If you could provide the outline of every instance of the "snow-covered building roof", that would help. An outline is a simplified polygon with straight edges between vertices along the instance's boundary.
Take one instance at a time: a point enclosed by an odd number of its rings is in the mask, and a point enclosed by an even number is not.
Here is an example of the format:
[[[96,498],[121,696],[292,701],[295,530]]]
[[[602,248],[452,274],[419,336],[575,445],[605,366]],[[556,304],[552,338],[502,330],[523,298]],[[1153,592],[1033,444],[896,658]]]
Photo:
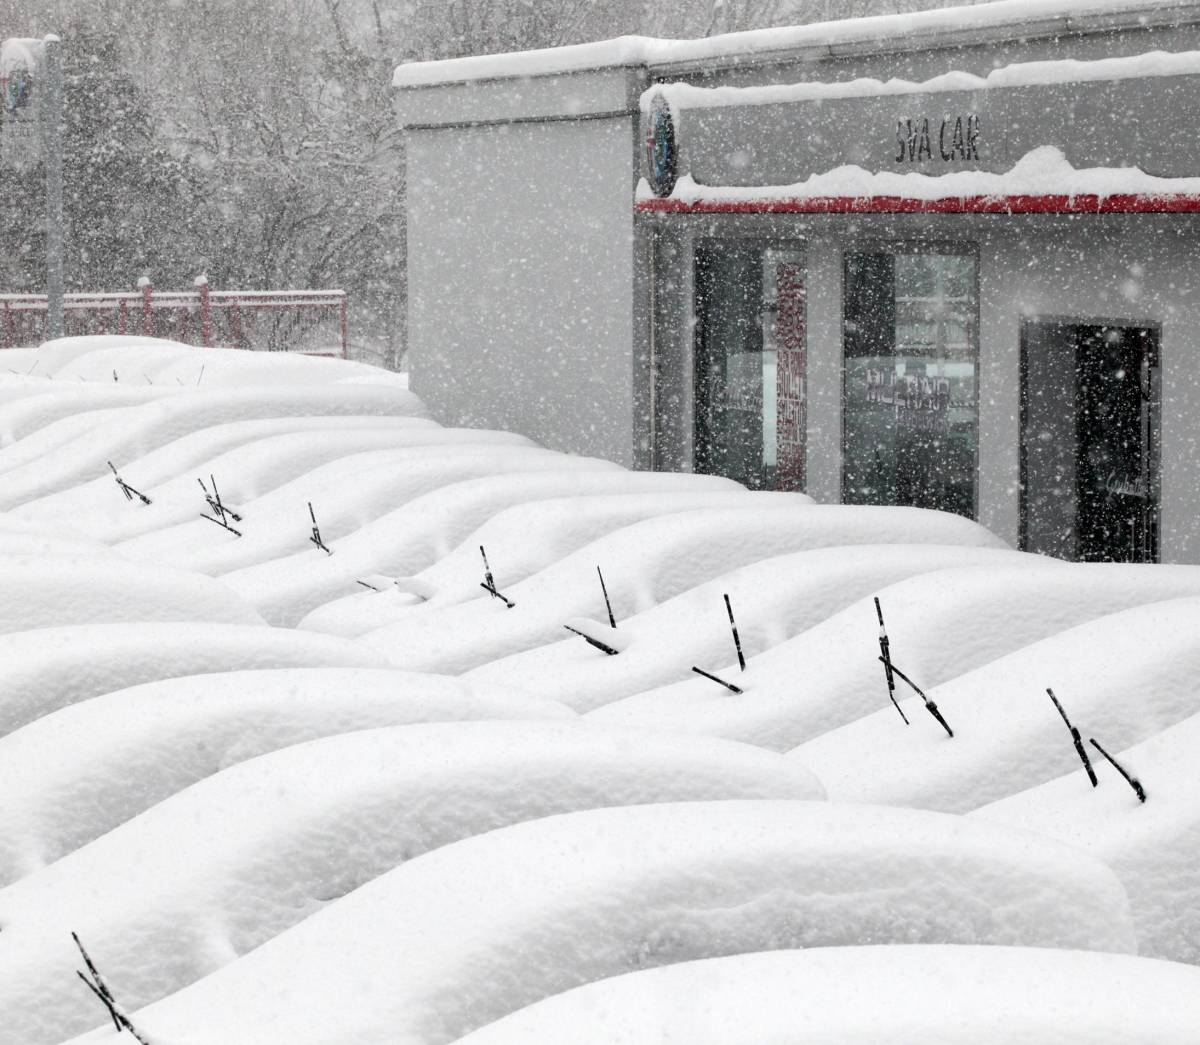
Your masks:
[[[685,74],[689,69],[832,58],[866,52],[914,50],[931,46],[965,46],[1015,38],[1060,37],[1106,29],[1147,28],[1200,21],[1200,4],[1190,2],[1160,3],[1149,0],[999,0],[989,3],[832,21],[797,26],[750,30],[691,40],[667,40],[638,35],[579,45],[398,65],[392,83],[401,88],[515,77],[544,76],[628,66],[646,67],[659,75]]]

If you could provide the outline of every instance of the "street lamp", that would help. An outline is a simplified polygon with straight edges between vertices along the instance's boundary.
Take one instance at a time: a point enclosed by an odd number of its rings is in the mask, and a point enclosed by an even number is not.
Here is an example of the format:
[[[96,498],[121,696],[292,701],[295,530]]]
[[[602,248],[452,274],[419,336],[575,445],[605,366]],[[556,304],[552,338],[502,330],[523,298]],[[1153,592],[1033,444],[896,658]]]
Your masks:
[[[0,43],[0,94],[3,100],[3,136],[0,140],[6,162],[14,166],[31,166],[36,160],[39,145],[45,167],[46,189],[46,242],[48,339],[63,337],[63,152],[62,148],[63,80],[60,37],[48,35],[40,39],[10,38]]]

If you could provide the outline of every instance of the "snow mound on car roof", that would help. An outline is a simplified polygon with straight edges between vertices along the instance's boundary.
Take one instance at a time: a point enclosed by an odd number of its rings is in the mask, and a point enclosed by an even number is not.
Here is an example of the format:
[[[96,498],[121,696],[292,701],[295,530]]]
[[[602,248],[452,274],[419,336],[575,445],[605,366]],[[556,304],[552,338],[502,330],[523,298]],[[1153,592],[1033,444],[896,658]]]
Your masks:
[[[500,433],[442,430],[444,442],[349,454],[304,472],[253,499],[233,502],[244,519],[233,524],[241,536],[235,535],[192,514],[186,522],[118,544],[121,554],[183,564],[216,575],[304,550],[315,551],[309,540],[315,514],[323,543],[343,537],[402,503],[454,481],[479,476],[527,471],[572,469],[617,472],[617,466],[601,459],[572,457],[493,436]]]
[[[1139,803],[1134,792],[1090,745],[1086,746],[1101,785],[1093,790],[1081,764],[1068,774],[978,809],[970,815],[986,821],[1021,826],[1089,852],[1113,868],[1127,889],[1137,930],[1139,954],[1200,964],[1200,776],[1195,769],[1200,743],[1200,715],[1194,715],[1130,747],[1100,743],[1141,783],[1148,795],[1145,805]],[[1098,726],[1091,713],[1072,701],[1072,720],[1085,738]]]
[[[440,440],[443,430],[418,418],[355,418],[338,425],[333,418],[305,420],[302,428],[292,418],[283,430],[246,440],[189,464],[180,460],[183,454],[173,453],[175,467],[166,475],[157,460],[183,444],[188,450],[197,451],[201,435],[208,435],[209,429],[177,439],[142,458],[118,467],[122,479],[151,498],[151,505],[140,502],[130,505],[121,495],[111,470],[93,480],[15,507],[11,512],[17,517],[48,522],[70,513],[71,524],[110,542],[150,532],[186,520],[195,519],[207,506],[198,479],[209,485],[215,476],[223,501],[233,505],[259,495],[322,464],[366,450],[423,445]],[[214,442],[223,439],[225,426],[215,426]]]
[[[0,602],[0,633],[64,625],[103,624],[123,622],[204,622],[256,625],[265,623],[259,614],[225,586],[201,574],[163,568],[151,568],[123,561],[113,556],[18,556],[5,551],[10,541],[0,532],[0,588],[6,595]]]
[[[430,849],[508,824],[577,809],[682,800],[821,797],[821,788],[807,772],[786,758],[728,742],[656,738],[573,723],[489,722],[422,725],[354,732],[283,749],[237,765],[183,791],[56,863],[0,891],[0,1006],[8,1032],[24,1043],[53,1042],[96,1023],[95,1000],[60,969],[73,930],[79,932],[128,1006],[144,1005],[212,972],[377,876]],[[285,1035],[259,1031],[261,1041],[291,1039]]]
[[[100,694],[159,679],[237,669],[295,667],[391,667],[386,656],[345,640],[260,626],[201,623],[137,623],[53,627],[0,635],[0,661],[6,666],[0,677],[0,736],[58,709]]]
[[[637,693],[689,676],[693,665],[707,664],[714,670],[736,652],[724,596],[729,595],[743,655],[751,659],[830,616],[834,612],[889,583],[916,574],[963,565],[990,564],[996,566],[1035,564],[1035,559],[1008,550],[964,546],[884,544],[816,549],[768,558],[720,576],[620,622],[614,632],[601,612],[601,637],[620,644],[620,656],[602,656],[575,637],[487,663],[468,674],[472,678],[516,681],[528,691],[554,694],[583,712]]]
[[[927,573],[878,590],[894,663],[919,686],[928,691],[964,673],[1077,624],[1129,607],[1179,595],[1200,594],[1200,568],[1102,564],[1073,565],[1026,555],[1006,565],[966,567]],[[738,681],[746,692],[734,699],[710,681],[689,679],[630,697],[594,712],[596,719],[725,736],[784,750],[881,710],[881,729],[903,724],[889,702],[879,644],[879,627],[873,597],[868,596],[810,629],[754,658]],[[712,667],[727,679],[738,671],[727,654]],[[887,738],[889,749],[907,751],[911,731]],[[897,698],[912,696],[901,681]]]
[[[1052,687],[1068,714],[1112,753],[1134,745],[1200,711],[1200,597],[1158,602],[1102,617],[1033,644],[927,692],[956,734],[950,739],[914,697],[901,702],[912,724],[906,729],[891,706],[797,747],[795,755],[815,769],[838,800],[888,803],[963,813],[1070,772],[1080,764],[1069,734],[1045,691]]]
[[[422,401],[407,391],[381,386],[349,385],[332,394],[327,388],[283,385],[276,387],[239,389],[191,390],[131,409],[126,414],[58,447],[52,455],[8,471],[0,491],[0,508],[10,508],[104,475],[110,461],[122,465],[184,435],[227,421],[309,414],[385,415],[424,416]]]
[[[364,729],[426,721],[569,718],[574,714],[557,702],[529,698],[499,686],[383,669],[337,668],[285,668],[223,672],[160,680],[98,696],[49,714],[0,739],[0,792],[7,797],[0,807],[0,886],[62,857],[192,783],[258,755],[308,740]]]
[[[739,952],[859,943],[972,943],[1131,951],[1134,943],[1124,893],[1109,868],[1076,851],[1033,836],[944,815],[913,811],[778,800],[679,803],[587,811],[541,819],[472,838],[422,856],[359,889],[229,966],[136,1015],[141,1031],[177,1045],[216,1040],[243,1045],[271,1040],[298,1045],[339,1045],[372,1040],[439,1045],[564,989],[638,969]],[[116,940],[105,948],[115,961],[125,946]]]
[[[507,549],[493,545],[487,548],[497,584],[517,606],[505,611],[493,600],[481,599],[459,606],[431,609],[362,636],[369,642],[397,650],[398,664],[412,669],[460,673],[504,655],[520,652],[561,638],[563,624],[573,617],[597,616],[605,610],[595,568],[603,568],[614,613],[621,618],[651,607],[705,581],[720,572],[786,552],[837,545],[878,543],[885,541],[996,547],[1002,543],[982,527],[958,516],[919,509],[834,506],[816,506],[796,494],[747,494],[736,507],[700,509],[661,516],[625,527],[596,540],[518,584],[508,586],[502,569]]]
[[[1121,1045],[1136,1041],[1168,1045],[1191,1045],[1200,1021],[1200,969],[1121,955],[1025,948],[901,944],[885,947],[847,947],[756,953],[677,964],[598,981],[539,1002],[460,1039],[459,1045],[519,1045],[552,1041],[559,1045],[591,1045],[596,1042],[651,1042],[678,1045],[863,1045],[885,1041],[902,1045],[1024,1045],[1036,1041],[1068,1045]]]
[[[331,626],[307,625],[312,629],[350,636],[383,625],[396,577],[412,575],[439,560],[483,523],[511,506],[573,509],[578,529],[588,526],[594,535],[657,514],[730,501],[746,491],[728,480],[705,476],[579,469],[568,459],[561,470],[490,476],[456,483],[416,498],[358,527],[335,542],[336,555],[314,564],[307,556],[300,570],[300,552],[223,574],[223,581],[259,608],[272,623],[293,626],[308,614],[311,620],[329,619]],[[375,585],[381,598],[354,601],[363,622],[357,629],[346,626],[348,611],[321,617],[313,612],[322,604],[365,591],[358,581],[370,575],[382,575],[384,583]]]

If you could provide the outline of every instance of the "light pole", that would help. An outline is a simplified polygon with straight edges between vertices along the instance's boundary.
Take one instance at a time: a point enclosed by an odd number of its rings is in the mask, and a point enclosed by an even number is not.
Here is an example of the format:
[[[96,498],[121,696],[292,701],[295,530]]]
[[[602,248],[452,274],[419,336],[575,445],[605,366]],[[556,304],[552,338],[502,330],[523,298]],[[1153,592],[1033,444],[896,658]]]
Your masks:
[[[62,338],[64,332],[63,307],[64,282],[63,277],[63,158],[62,135],[63,109],[63,76],[60,37],[48,34],[43,41],[43,69],[44,89],[39,92],[40,118],[46,179],[46,250],[47,274],[48,339]]]
[[[35,142],[39,145],[45,168],[46,194],[45,226],[46,238],[47,336],[51,339],[63,336],[63,150],[62,146],[63,100],[63,77],[60,38],[48,34],[40,40],[10,39],[0,42],[0,85],[4,86],[6,161],[15,166],[27,166],[35,162]],[[36,108],[36,133],[28,117]],[[35,105],[29,105],[30,89]]]

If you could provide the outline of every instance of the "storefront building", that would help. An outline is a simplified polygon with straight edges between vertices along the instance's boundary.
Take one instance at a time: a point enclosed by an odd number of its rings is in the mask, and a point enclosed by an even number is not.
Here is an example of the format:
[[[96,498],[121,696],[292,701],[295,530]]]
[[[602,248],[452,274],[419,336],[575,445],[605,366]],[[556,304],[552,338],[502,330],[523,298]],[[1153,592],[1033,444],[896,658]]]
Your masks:
[[[967,514],[1024,549],[1068,559],[1200,562],[1200,6],[1002,3],[673,44],[636,40],[399,68],[396,83],[408,154],[409,349],[413,386],[446,422],[513,426],[550,445],[646,467],[725,473],[755,488],[805,490],[822,502],[914,505]]]

